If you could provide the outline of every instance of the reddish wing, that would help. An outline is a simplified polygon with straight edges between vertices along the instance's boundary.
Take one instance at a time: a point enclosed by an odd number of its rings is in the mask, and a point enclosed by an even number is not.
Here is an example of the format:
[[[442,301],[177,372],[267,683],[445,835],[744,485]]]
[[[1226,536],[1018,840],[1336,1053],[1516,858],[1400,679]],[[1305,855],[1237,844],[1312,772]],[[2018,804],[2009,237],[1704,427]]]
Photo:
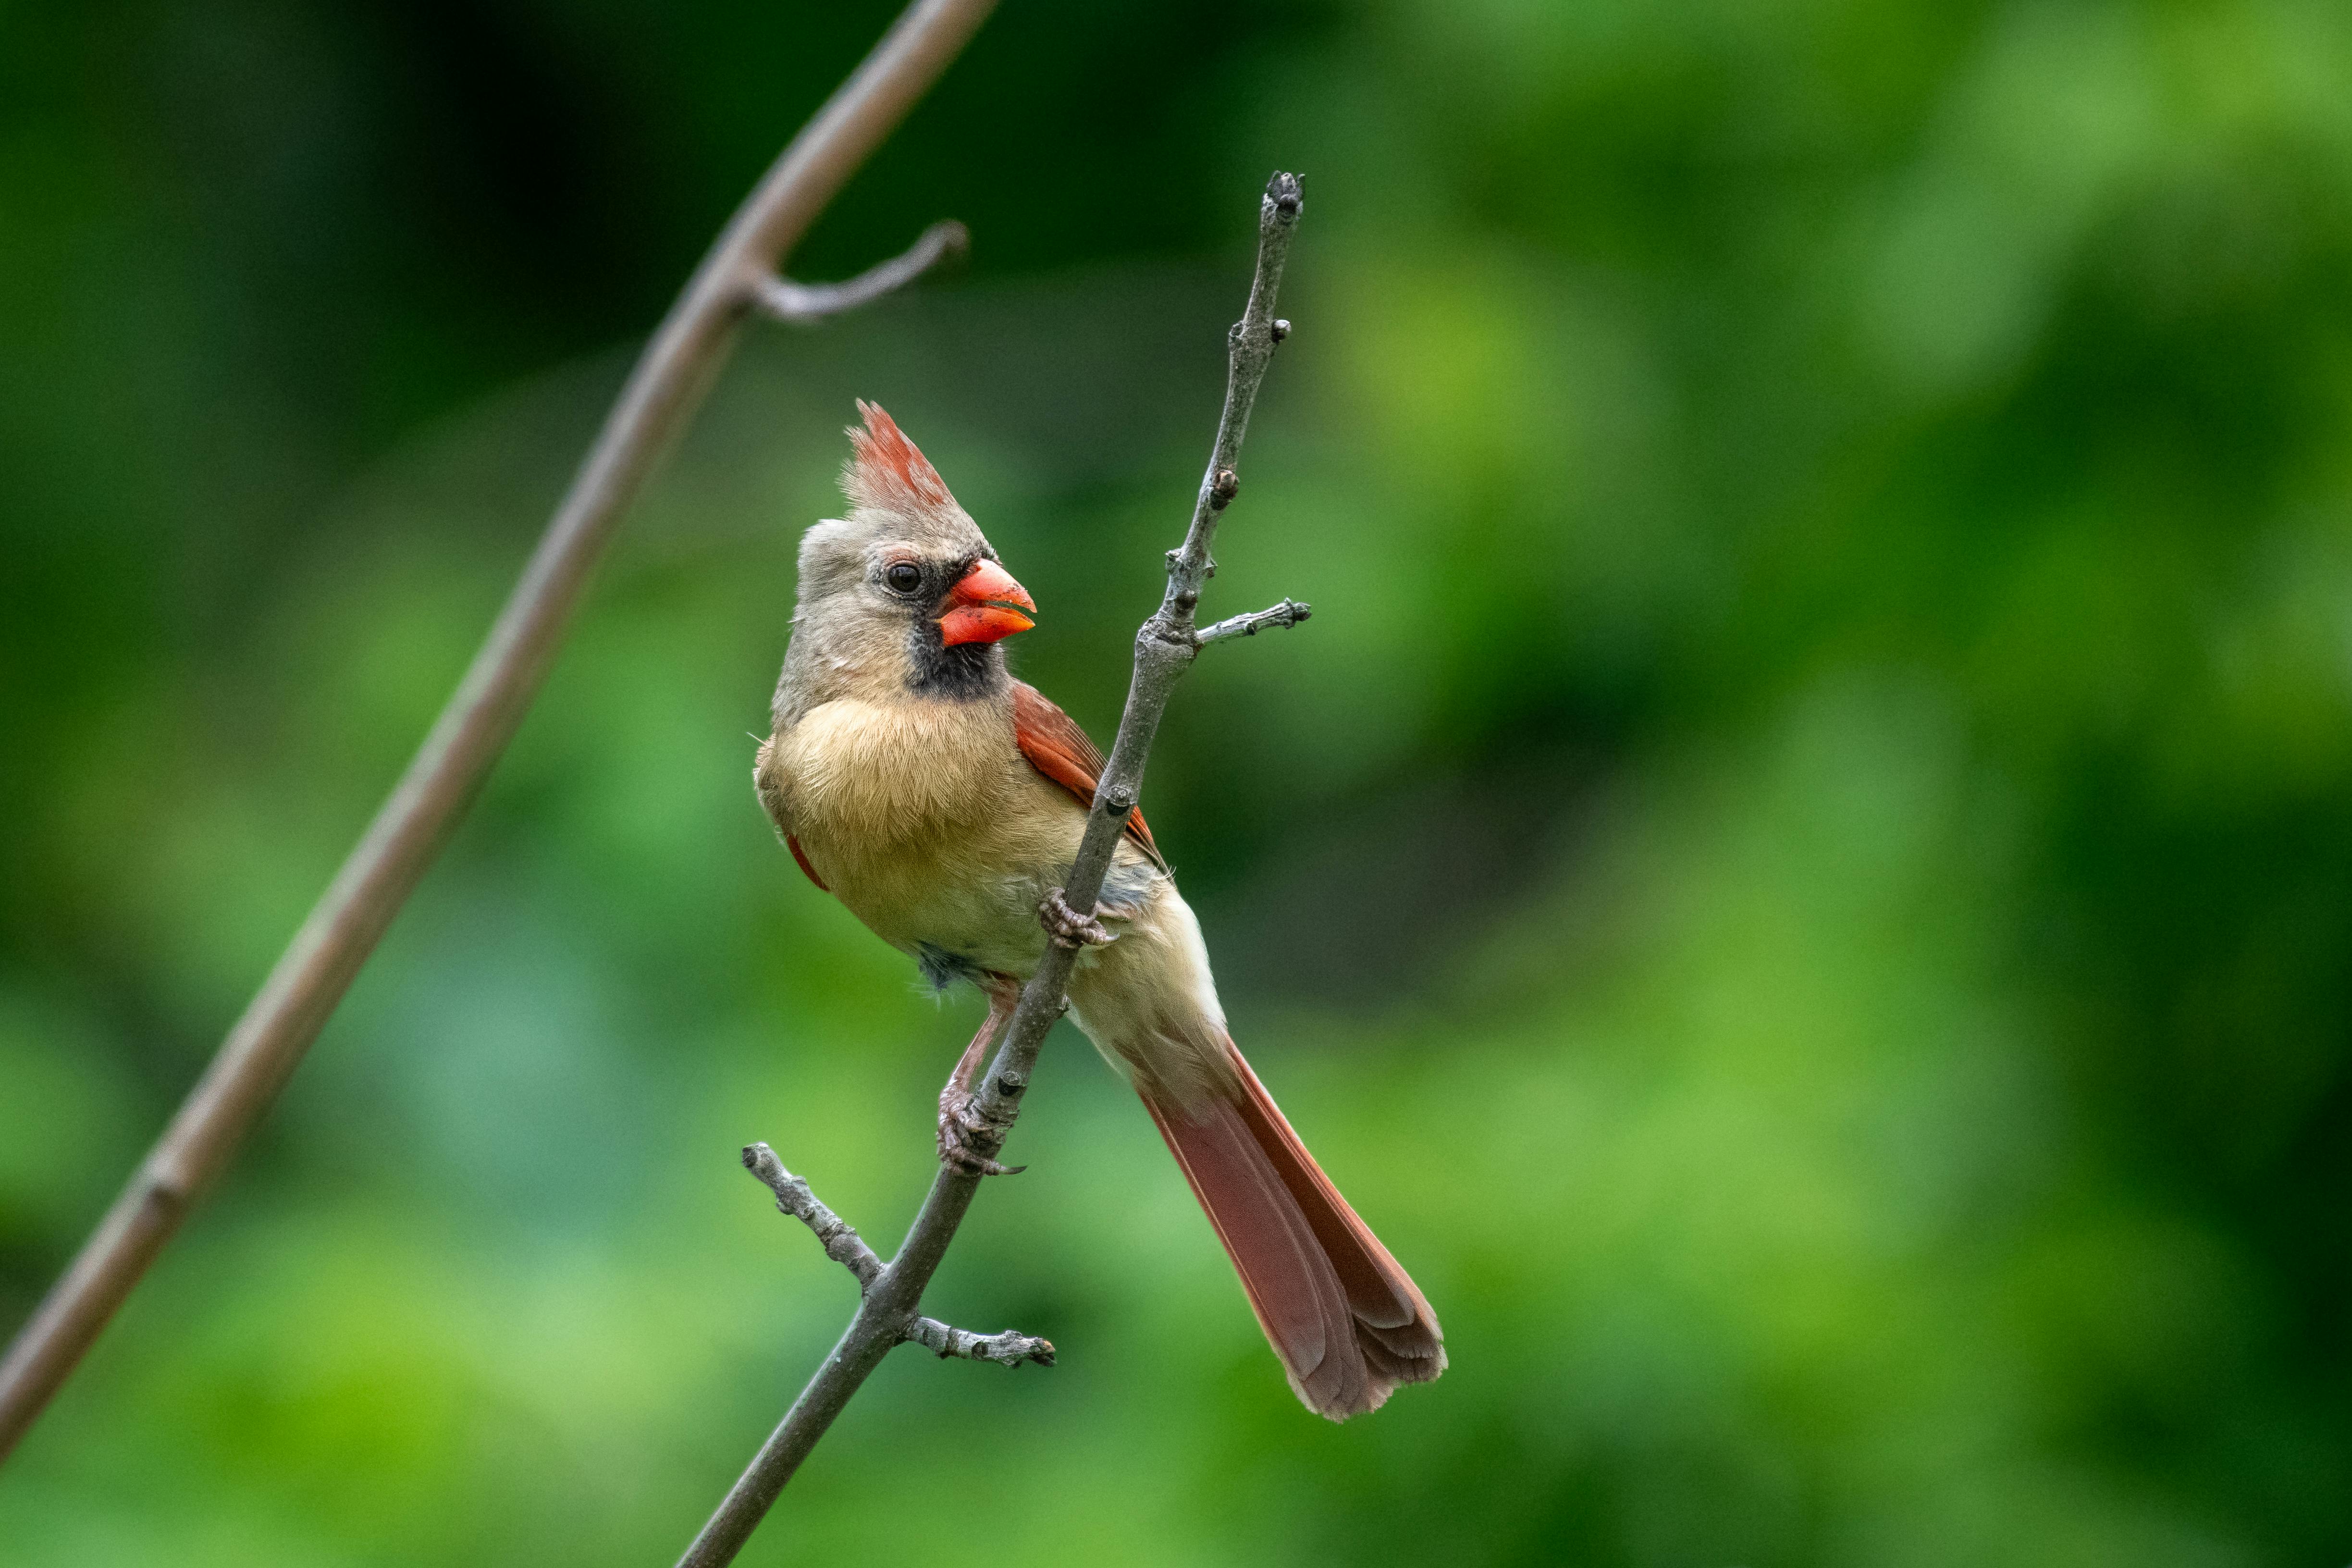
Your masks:
[[[794,860],[809,879],[820,891],[830,892],[829,889],[814,869],[794,836],[787,834],[784,841]]]
[[[1080,726],[1055,703],[1026,683],[1016,680],[1012,683],[1016,742],[1024,755],[1041,774],[1065,789],[1082,805],[1090,808],[1104,764],[1104,757]],[[1124,834],[1163,869],[1167,868],[1139,808],[1129,815]]]

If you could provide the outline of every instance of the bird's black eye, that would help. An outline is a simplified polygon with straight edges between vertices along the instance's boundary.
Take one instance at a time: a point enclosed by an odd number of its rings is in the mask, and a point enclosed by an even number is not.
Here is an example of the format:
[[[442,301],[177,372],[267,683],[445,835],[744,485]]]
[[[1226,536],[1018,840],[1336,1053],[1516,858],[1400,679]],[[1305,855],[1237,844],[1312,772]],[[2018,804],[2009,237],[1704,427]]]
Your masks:
[[[892,590],[901,594],[911,594],[921,585],[922,575],[919,567],[912,563],[902,561],[888,565],[884,574],[885,581]]]

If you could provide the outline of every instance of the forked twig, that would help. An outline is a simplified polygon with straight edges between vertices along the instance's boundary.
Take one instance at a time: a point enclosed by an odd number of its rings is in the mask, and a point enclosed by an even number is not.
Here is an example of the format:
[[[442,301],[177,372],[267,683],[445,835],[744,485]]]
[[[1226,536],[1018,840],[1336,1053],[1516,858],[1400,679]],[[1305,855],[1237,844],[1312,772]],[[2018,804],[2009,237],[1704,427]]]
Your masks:
[[[803,1221],[814,1232],[829,1258],[848,1269],[865,1293],[883,1271],[884,1264],[851,1226],[814,1195],[807,1182],[786,1170],[767,1143],[756,1142],[742,1151],[742,1163],[776,1194],[778,1210]],[[1053,1366],[1055,1352],[1050,1341],[1004,1331],[993,1335],[978,1335],[919,1315],[901,1325],[900,1342],[919,1343],[941,1357],[994,1361],[1010,1367],[1030,1363]]]

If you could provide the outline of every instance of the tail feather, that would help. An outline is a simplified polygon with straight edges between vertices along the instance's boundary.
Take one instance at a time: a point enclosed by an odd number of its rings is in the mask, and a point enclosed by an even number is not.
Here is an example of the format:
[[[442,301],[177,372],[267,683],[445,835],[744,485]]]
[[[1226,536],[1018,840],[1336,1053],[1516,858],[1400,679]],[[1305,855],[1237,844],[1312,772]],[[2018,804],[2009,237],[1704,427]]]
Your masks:
[[[1234,1264],[1248,1299],[1295,1391],[1308,1408],[1337,1421],[1378,1408],[1398,1385],[1434,1379],[1446,1367],[1442,1331],[1424,1297],[1325,1175],[1238,1051],[1231,1052],[1237,1085],[1234,1095],[1194,1106],[1162,1105],[1146,1092],[1146,1104]]]

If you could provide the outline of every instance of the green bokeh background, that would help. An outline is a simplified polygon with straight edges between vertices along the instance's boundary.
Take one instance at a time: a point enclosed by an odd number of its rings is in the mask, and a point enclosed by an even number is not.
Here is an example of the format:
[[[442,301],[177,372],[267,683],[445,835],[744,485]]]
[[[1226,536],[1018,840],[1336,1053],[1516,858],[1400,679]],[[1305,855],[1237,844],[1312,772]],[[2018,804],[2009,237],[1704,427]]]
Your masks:
[[[794,873],[753,802],[748,768],[785,637],[797,531],[827,510],[854,395],[881,399],[923,444],[1045,609],[1015,664],[1103,736],[1204,453],[1265,171],[1302,168],[1310,200],[1284,305],[1298,327],[1268,384],[1210,608],[1311,599],[1313,624],[1205,658],[1163,730],[1146,801],[1206,929],[1238,1035],[1312,1144],[1441,1309],[1454,1370],[1343,1429],[1298,1410],[1150,1123],[1075,1033],[1055,1037],[1015,1149],[1031,1173],[987,1190],[930,1298],[941,1316],[1053,1337],[1052,1373],[893,1358],[793,1485],[747,1563],[1242,1563],[2328,1565],[2352,1552],[2352,12],[2323,4],[1381,1],[1360,5],[1013,1],[823,223],[798,270],[838,277],[954,215],[977,236],[965,273],[818,331],[757,329],[622,541],[522,736],[257,1142],[0,1479],[0,1557],[14,1565],[668,1563],[837,1331],[850,1289],[733,1163],[760,1137],[887,1246],[928,1178],[932,1095],[979,1007],[920,995],[906,965]],[[887,20],[885,5],[105,0],[0,7],[0,1321],[28,1312],[300,920],[461,669],[646,328],[756,172]]]

